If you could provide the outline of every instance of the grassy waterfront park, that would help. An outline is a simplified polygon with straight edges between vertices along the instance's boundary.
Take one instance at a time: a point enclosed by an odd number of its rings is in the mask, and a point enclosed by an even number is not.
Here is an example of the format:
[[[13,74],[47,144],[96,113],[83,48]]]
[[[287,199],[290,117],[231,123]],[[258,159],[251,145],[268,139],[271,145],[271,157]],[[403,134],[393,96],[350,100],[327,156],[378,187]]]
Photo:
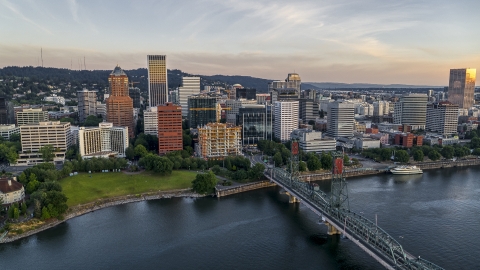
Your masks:
[[[67,203],[69,207],[94,201],[100,199],[126,195],[155,191],[160,191],[190,188],[197,172],[191,171],[173,171],[171,175],[156,174],[152,172],[143,171],[139,173],[131,174],[120,172],[96,173],[89,174],[85,172],[75,176],[67,177],[59,181],[64,193],[68,198]]]

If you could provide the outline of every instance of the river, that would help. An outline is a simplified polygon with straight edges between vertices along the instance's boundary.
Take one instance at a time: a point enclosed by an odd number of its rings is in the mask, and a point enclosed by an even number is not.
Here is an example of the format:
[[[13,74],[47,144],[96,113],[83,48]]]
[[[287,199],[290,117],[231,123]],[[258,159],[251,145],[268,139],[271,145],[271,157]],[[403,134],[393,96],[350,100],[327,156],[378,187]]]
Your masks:
[[[304,206],[288,204],[288,198],[274,187],[221,198],[177,198],[135,203],[107,208],[72,219],[56,227],[16,242],[0,245],[0,269],[383,269],[380,265],[349,240],[326,235],[326,225],[318,224],[319,218]],[[377,214],[378,224],[400,242],[406,250],[416,256],[421,256],[447,269],[478,269],[480,265],[480,249],[478,245],[480,238],[480,167],[426,171],[423,175],[403,176],[385,174],[348,179],[350,202],[351,209],[364,215],[374,221]],[[321,181],[319,186],[328,192],[330,181]]]

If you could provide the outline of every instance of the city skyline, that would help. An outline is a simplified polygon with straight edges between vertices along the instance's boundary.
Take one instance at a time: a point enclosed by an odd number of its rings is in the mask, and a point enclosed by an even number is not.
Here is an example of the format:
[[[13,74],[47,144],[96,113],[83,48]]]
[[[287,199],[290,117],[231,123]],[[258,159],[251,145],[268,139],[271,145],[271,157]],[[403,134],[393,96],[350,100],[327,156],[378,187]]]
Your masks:
[[[433,85],[444,85],[448,83],[449,70],[453,68],[476,68],[479,59],[477,29],[471,27],[478,19],[473,15],[480,3],[436,2],[431,1],[391,3],[375,0],[364,2],[340,1],[323,1],[319,3],[312,1],[226,1],[210,0],[201,2],[191,1],[147,1],[140,5],[132,1],[85,3],[74,0],[42,3],[25,1],[0,0],[0,21],[3,26],[0,33],[5,38],[0,41],[0,66],[41,66],[40,48],[43,48],[43,62],[46,67],[101,69],[106,70],[117,63],[126,69],[145,68],[145,55],[154,54],[169,55],[167,66],[195,74],[210,75],[215,74],[252,76],[275,80],[282,79],[284,73],[298,72],[304,82],[328,82]]]

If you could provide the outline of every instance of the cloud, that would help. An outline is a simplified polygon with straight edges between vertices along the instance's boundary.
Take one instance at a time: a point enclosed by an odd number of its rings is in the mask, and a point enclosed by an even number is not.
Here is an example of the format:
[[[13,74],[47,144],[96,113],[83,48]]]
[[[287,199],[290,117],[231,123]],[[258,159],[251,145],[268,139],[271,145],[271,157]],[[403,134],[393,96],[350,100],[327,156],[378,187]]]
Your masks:
[[[22,20],[31,24],[45,32],[51,35],[53,35],[53,33],[48,29],[37,23],[31,19],[25,16],[18,8],[8,1],[6,0],[1,0],[1,4],[10,10],[15,14]]]
[[[73,18],[75,22],[80,23],[80,21],[78,15],[78,2],[77,4],[76,0],[68,0],[69,7]]]

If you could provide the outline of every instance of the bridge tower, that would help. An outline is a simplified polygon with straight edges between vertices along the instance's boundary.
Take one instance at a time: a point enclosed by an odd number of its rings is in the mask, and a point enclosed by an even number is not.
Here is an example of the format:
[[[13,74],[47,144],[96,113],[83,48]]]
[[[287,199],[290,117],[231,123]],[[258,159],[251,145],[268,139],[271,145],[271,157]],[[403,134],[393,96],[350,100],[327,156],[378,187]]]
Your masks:
[[[344,156],[342,152],[332,152],[333,160],[332,177],[331,190],[331,194],[330,201],[332,208],[338,210],[342,209],[349,210],[349,203],[347,185],[344,175],[343,160]]]
[[[290,186],[293,186],[293,183],[299,181],[299,174],[300,176],[299,169],[299,145],[298,140],[294,139],[293,141],[292,139],[291,149],[290,170]],[[295,197],[287,192],[287,194],[289,197],[289,202],[292,203],[296,203],[300,201]]]

